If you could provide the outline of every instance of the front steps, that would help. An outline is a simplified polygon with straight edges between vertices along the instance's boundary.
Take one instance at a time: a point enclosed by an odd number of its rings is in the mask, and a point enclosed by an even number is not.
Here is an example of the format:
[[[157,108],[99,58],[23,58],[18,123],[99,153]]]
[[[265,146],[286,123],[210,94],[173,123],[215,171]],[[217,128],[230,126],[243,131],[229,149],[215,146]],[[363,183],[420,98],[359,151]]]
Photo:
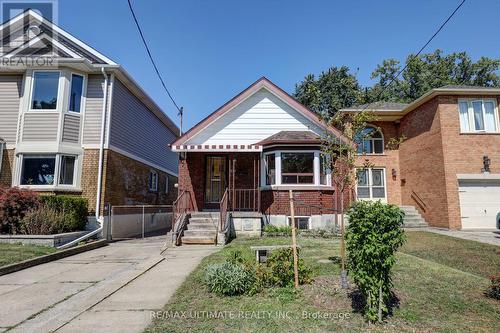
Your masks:
[[[405,213],[405,215],[403,225],[404,228],[422,228],[429,227],[427,223],[414,206],[400,206],[400,207]]]
[[[213,245],[216,243],[217,233],[217,226],[219,223],[219,212],[192,212],[187,225],[187,229],[183,231],[183,235],[181,238],[181,242],[183,245],[194,244],[204,244]]]

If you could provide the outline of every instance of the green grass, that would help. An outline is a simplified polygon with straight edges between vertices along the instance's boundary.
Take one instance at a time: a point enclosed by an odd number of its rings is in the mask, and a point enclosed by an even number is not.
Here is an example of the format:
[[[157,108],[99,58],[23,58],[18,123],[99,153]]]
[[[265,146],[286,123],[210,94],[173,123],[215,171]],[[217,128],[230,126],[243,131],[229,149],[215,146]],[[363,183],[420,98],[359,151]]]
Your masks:
[[[366,331],[385,332],[444,332],[471,331],[494,332],[500,323],[500,304],[496,301],[485,297],[483,293],[489,282],[485,276],[486,272],[498,269],[498,253],[485,260],[469,260],[465,253],[477,251],[490,252],[491,246],[480,244],[467,244],[462,247],[445,236],[408,233],[408,242],[399,256],[394,271],[395,291],[401,303],[383,325],[369,325],[360,314],[353,309],[352,301],[347,292],[339,288],[339,268],[334,259],[339,255],[339,239],[302,239],[298,240],[302,248],[301,256],[313,270],[314,280],[313,284],[302,286],[296,293],[286,289],[272,288],[253,296],[221,297],[210,294],[202,283],[204,267],[211,263],[223,261],[229,252],[237,248],[248,256],[253,256],[248,246],[268,244],[286,244],[290,242],[288,238],[237,239],[220,251],[204,259],[178,290],[164,309],[163,318],[156,319],[147,331],[152,332],[310,332],[362,332]],[[427,236],[434,240],[427,244],[430,254],[435,246],[437,250],[445,243],[453,243],[457,250],[435,258],[421,249],[418,256],[408,253],[419,247],[417,243]],[[302,318],[304,312],[311,314],[318,313],[328,313],[333,319]],[[194,311],[218,311],[226,315],[222,318],[208,318],[203,313]],[[459,259],[443,262],[442,256],[456,256],[468,263],[460,266]],[[173,314],[176,310],[180,318],[166,318],[164,313]],[[489,268],[481,267],[487,262],[497,265]],[[239,310],[245,315],[252,318],[241,318]]]
[[[0,243],[0,267],[3,266],[19,262],[36,257],[52,253],[56,251],[56,249],[52,247],[44,246],[32,245],[12,244]]]

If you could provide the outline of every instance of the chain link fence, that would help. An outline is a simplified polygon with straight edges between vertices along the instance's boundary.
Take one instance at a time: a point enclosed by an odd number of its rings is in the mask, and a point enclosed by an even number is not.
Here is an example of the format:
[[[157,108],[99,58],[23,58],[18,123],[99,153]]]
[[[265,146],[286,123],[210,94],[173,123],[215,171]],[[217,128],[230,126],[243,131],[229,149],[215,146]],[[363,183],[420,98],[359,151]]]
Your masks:
[[[172,205],[119,205],[115,206],[111,206],[109,213],[108,240],[114,240],[128,238],[143,238],[153,236],[164,235],[171,230],[172,220]]]

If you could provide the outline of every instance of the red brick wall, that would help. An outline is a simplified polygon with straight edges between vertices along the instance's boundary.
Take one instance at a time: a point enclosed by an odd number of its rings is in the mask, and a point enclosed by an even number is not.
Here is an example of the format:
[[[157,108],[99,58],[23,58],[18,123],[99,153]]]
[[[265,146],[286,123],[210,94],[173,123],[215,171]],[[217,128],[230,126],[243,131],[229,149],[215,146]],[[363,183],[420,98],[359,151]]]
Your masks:
[[[500,173],[500,134],[460,134],[460,128],[458,104],[458,98],[465,98],[471,99],[478,98],[492,98],[487,96],[438,96],[440,118],[443,119],[441,126],[442,146],[444,157],[445,175],[447,206],[447,211],[449,218],[449,227],[453,229],[457,229],[461,227],[460,207],[459,200],[457,174],[480,174],[483,167],[483,156],[486,155],[491,159],[491,173]],[[497,96],[497,106],[500,100]]]
[[[401,119],[400,132],[407,137],[400,147],[399,154],[403,205],[415,206],[431,226],[447,228],[449,219],[447,208],[447,198],[445,182],[444,161],[441,133],[441,119],[438,109],[438,103],[437,99],[432,99],[408,114]],[[421,198],[425,206],[418,205],[417,195]]]
[[[0,178],[0,186],[11,186],[12,182],[12,176],[14,168],[14,149],[5,149],[3,152],[3,156],[2,161],[0,161],[1,165]]]
[[[302,204],[297,202],[294,205],[295,215],[301,215],[306,216],[324,214],[332,214],[336,213],[328,209],[336,209],[335,191],[331,190],[293,190],[294,199],[295,199],[306,204]],[[261,193],[261,211],[268,215],[290,215],[290,209],[289,190],[263,190]],[[307,205],[320,206],[325,209],[316,208]]]

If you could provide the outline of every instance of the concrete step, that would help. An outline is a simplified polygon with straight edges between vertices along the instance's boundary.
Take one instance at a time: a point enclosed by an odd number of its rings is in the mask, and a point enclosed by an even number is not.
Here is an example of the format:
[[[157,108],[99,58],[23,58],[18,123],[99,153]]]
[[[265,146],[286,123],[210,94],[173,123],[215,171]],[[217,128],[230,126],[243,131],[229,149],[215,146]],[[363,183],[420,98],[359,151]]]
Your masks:
[[[403,228],[424,228],[428,227],[428,224],[426,223],[404,223],[403,226]]]
[[[219,212],[191,212],[191,218],[217,218],[221,215],[220,214]]]
[[[216,230],[216,228],[217,224],[207,223],[197,223],[189,222],[187,225],[187,230]]]
[[[406,217],[402,220],[406,223],[425,223],[425,220],[421,217]]]
[[[215,241],[215,236],[213,237],[188,237],[184,236],[183,238],[182,236],[182,244],[185,245],[197,244],[210,245],[214,245]]]
[[[216,223],[220,220],[218,218],[214,218],[196,217],[191,217],[189,220],[190,223],[204,223],[211,224]]]
[[[216,235],[216,230],[185,230],[184,233],[184,237],[210,237],[214,238]]]

